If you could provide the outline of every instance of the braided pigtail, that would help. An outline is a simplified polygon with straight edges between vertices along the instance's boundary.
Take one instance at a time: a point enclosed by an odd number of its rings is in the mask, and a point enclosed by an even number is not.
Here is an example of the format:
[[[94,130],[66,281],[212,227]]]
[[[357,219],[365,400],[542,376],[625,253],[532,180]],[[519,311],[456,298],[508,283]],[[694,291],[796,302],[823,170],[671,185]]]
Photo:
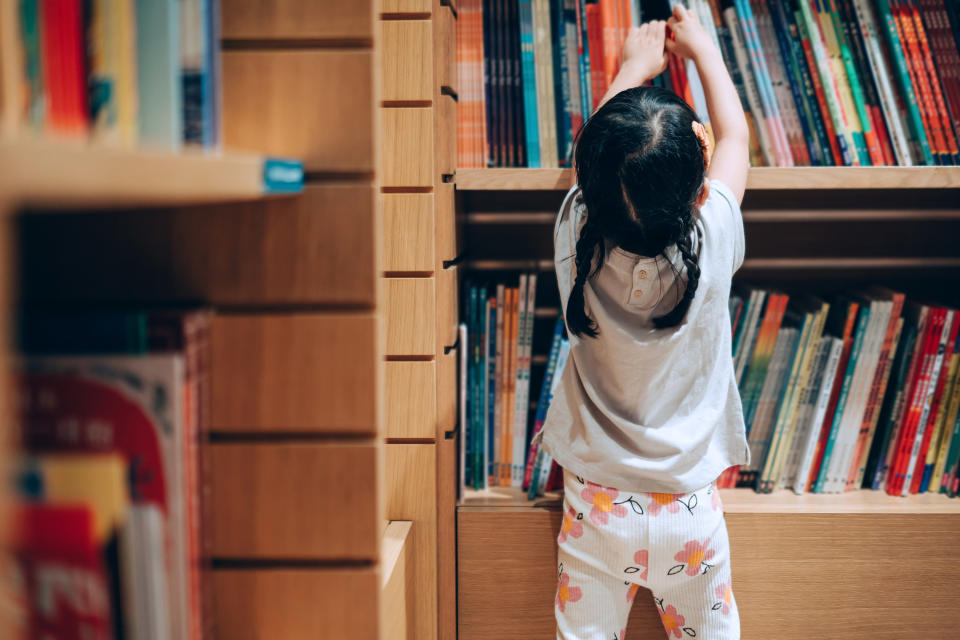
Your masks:
[[[578,336],[586,335],[594,338],[598,334],[595,321],[586,314],[584,288],[587,280],[591,274],[595,257],[602,244],[603,239],[589,214],[581,231],[575,249],[576,278],[570,292],[565,313],[567,326],[572,333]]]
[[[676,244],[680,252],[687,274],[687,282],[682,296],[674,308],[666,314],[653,319],[654,326],[658,329],[674,327],[680,324],[688,311],[698,287],[700,274],[699,257],[692,247],[691,235],[694,228],[692,215],[688,212],[683,221],[683,228],[681,236]]]

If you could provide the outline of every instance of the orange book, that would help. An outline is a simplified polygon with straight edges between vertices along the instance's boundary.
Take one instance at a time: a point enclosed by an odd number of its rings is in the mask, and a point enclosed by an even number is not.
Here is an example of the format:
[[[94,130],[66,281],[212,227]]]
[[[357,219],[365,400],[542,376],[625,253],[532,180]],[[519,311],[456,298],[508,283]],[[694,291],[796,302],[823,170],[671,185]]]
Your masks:
[[[619,0],[600,0],[600,21],[603,53],[602,57],[605,82],[607,87],[611,85],[618,70],[618,61],[619,51],[617,47],[618,39],[617,13],[616,8]]]
[[[891,2],[894,19],[900,36],[911,81],[917,94],[917,100],[922,119],[930,141],[932,151],[942,157],[948,150],[939,116],[933,99],[932,92],[920,54],[916,31],[911,18],[907,15],[902,4]]]
[[[504,365],[503,394],[501,417],[501,425],[500,486],[509,486],[512,461],[515,387],[517,370],[518,293],[518,288],[507,288],[505,298],[505,312],[507,316],[504,323],[506,328],[505,347],[506,361]]]
[[[929,77],[933,98],[948,150],[952,157],[957,155],[958,149],[957,141],[950,125],[950,119],[937,72],[932,56],[931,49],[923,22],[915,4],[911,3],[909,7],[909,12],[912,18],[916,33],[920,52],[924,68]]]

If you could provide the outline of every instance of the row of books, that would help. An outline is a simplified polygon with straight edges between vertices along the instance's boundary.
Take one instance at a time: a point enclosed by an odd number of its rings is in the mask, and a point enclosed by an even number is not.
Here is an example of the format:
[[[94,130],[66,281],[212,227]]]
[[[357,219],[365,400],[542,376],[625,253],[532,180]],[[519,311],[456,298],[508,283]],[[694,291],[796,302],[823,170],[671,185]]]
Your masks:
[[[892,495],[928,492],[957,494],[960,451],[959,313],[955,310],[906,300],[903,294],[878,287],[825,299],[804,294],[796,295],[758,289],[740,289],[731,298],[735,371],[742,399],[752,461],[749,467],[729,470],[721,479],[720,486],[752,486],[764,493],[788,486],[796,492],[836,493],[860,488],[881,489]]]
[[[808,294],[792,294],[737,285],[730,300],[734,369],[742,400],[752,462],[749,466],[729,468],[717,481],[721,488],[744,486],[766,493],[787,487],[797,493],[836,493],[862,488],[886,491],[893,496],[936,491],[953,496],[960,492],[960,311],[907,300],[904,295],[878,286],[822,299]],[[531,309],[524,309],[533,299],[522,292],[531,279],[523,275],[519,290],[501,285],[470,287],[465,319],[462,380],[464,487],[522,486],[531,498],[558,484],[558,468],[533,438],[542,426],[569,353],[562,320],[557,322],[532,423],[527,413],[530,376]]]
[[[520,274],[517,286],[472,284],[467,287],[461,343],[467,347],[462,350],[461,422],[465,427],[461,445],[461,486],[480,489],[494,486],[533,487],[541,492],[547,488],[552,465],[548,457],[537,460],[529,455],[531,435],[542,426],[552,390],[551,378],[557,366],[561,371],[569,348],[562,336],[563,324],[558,322],[554,333],[550,364],[541,389],[534,423],[530,423],[531,368],[537,273]]]
[[[28,312],[20,322],[22,359],[17,376],[22,453],[16,467],[13,550],[22,610],[7,618],[21,621],[14,638],[197,639],[203,636],[200,574],[202,567],[199,434],[207,426],[206,400],[209,396],[209,312],[201,310],[186,312]]]
[[[837,165],[960,165],[960,3],[956,0],[685,0],[719,50],[738,91],[751,131],[751,162],[754,166]],[[569,165],[576,133],[598,104],[618,70],[620,54],[628,29],[644,20],[665,19],[678,0],[466,0],[458,24],[458,66],[461,97],[458,107],[458,163],[464,167],[499,166],[555,167]],[[694,65],[670,55],[668,70],[651,82],[682,95],[709,126],[704,93]]]
[[[184,145],[212,148],[219,146],[221,126],[219,0],[23,0],[2,3],[0,39],[0,119],[5,134],[16,135],[25,132],[60,138],[89,138],[99,143],[124,146],[145,145],[174,151]]]

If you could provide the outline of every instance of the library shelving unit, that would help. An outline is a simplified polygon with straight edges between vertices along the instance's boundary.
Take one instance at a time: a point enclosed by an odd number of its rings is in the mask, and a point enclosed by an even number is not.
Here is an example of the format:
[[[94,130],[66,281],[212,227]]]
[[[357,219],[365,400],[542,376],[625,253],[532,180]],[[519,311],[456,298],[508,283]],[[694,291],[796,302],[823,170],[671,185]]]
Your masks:
[[[960,620],[955,594],[960,585],[955,573],[937,559],[941,548],[960,544],[960,502],[938,494],[894,498],[882,492],[856,491],[838,495],[796,495],[786,490],[763,496],[748,489],[721,490],[731,538],[735,591],[740,610],[744,638],[774,637],[786,640],[850,636],[891,640],[915,635],[917,619],[937,621],[929,632],[946,637]],[[743,207],[748,256],[736,279],[756,284],[824,293],[859,284],[884,283],[913,296],[960,304],[960,168],[955,167],[751,168]],[[457,506],[458,618],[459,639],[550,637],[553,630],[553,598],[556,576],[555,538],[561,519],[559,494],[529,502],[517,489],[493,488],[462,495]],[[464,253],[463,277],[507,276],[524,270],[539,270],[531,387],[538,390],[560,301],[552,274],[552,229],[558,207],[571,182],[570,169],[457,169],[457,211]],[[636,598],[626,638],[660,637],[663,631],[651,596]]]
[[[381,220],[379,150],[380,54],[377,0],[338,0],[334,2],[222,0],[223,147],[251,152],[216,155],[111,150],[71,143],[0,139],[0,253],[3,257],[1,328],[6,339],[20,304],[52,306],[210,307],[214,311],[211,327],[209,432],[202,442],[205,564],[203,589],[208,639],[320,638],[381,638],[381,611],[404,610],[408,590],[403,578],[409,571],[409,525],[383,520],[383,311],[380,258]],[[295,193],[271,196],[262,185],[276,177],[263,157],[292,158],[302,163],[304,186]]]

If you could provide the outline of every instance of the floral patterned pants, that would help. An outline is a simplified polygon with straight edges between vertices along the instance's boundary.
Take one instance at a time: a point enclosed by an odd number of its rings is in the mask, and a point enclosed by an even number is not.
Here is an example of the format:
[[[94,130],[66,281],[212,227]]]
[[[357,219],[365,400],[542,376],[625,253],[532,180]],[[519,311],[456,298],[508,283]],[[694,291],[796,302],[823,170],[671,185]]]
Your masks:
[[[713,485],[688,494],[632,493],[598,485],[565,471],[564,484],[563,520],[558,538],[558,587],[555,600],[558,640],[623,640],[631,604],[641,586],[651,590],[668,638],[695,638],[709,640],[736,640],[740,638],[739,616],[732,590],[728,537],[719,494]]]

